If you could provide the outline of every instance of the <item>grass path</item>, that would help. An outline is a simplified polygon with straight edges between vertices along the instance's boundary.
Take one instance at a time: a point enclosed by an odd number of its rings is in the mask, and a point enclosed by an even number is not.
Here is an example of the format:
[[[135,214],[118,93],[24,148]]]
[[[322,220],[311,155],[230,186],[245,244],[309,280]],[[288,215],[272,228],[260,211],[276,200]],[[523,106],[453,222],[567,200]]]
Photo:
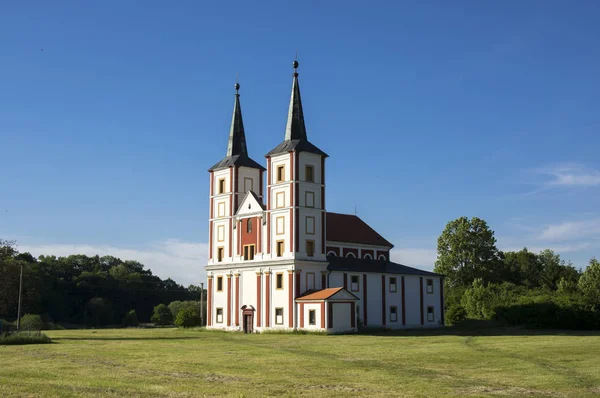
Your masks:
[[[28,397],[117,396],[148,397],[239,396],[376,396],[443,397],[453,396],[600,397],[600,333],[575,335],[559,334],[460,336],[448,331],[379,336],[257,335],[170,329],[122,329],[110,330],[48,331],[56,343],[48,345],[0,346],[0,397]]]

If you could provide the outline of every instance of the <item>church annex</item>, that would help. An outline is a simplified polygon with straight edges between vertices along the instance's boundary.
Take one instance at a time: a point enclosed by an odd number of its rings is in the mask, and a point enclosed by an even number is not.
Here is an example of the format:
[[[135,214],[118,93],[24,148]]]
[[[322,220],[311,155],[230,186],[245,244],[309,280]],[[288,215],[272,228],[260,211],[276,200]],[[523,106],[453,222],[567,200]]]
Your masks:
[[[303,329],[336,333],[357,331],[360,326],[379,327],[395,329],[440,327],[444,325],[444,301],[442,277],[434,273],[390,262],[390,251],[393,245],[357,216],[326,212],[326,159],[328,155],[309,141],[304,120],[297,70],[299,64],[295,61],[288,117],[283,141],[266,154],[266,168],[249,157],[245,139],[238,83],[236,89],[233,114],[226,157],[209,169],[210,177],[209,256],[206,268],[208,279],[207,328],[257,332],[272,329]]]

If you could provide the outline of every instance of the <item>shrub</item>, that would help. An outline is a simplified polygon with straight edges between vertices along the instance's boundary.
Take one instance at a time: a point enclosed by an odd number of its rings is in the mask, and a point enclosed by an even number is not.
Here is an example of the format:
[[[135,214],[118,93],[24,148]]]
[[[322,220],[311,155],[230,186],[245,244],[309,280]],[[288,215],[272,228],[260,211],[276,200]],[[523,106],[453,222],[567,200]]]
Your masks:
[[[170,309],[164,304],[160,304],[155,307],[151,320],[151,321],[157,325],[171,325],[173,322],[173,315]]]
[[[15,329],[15,325],[12,323],[0,318],[0,334],[9,332]]]
[[[138,326],[140,324],[139,323],[135,310],[131,310],[126,314],[125,315],[122,320],[122,325],[126,327],[134,326]]]
[[[34,314],[26,314],[21,317],[20,326],[21,330],[32,331],[39,331],[43,329],[44,323],[40,315]]]
[[[458,304],[453,304],[455,305],[450,306],[446,309],[445,318],[445,322],[447,326],[455,325],[460,322],[466,319],[467,314],[465,310],[462,306]]]
[[[0,335],[0,345],[13,345],[36,344],[45,344],[53,342],[48,336],[42,333],[38,332],[17,332],[19,333],[6,334]]]
[[[200,317],[197,308],[188,307],[180,310],[175,320],[175,324],[179,327],[187,327],[200,326]]]

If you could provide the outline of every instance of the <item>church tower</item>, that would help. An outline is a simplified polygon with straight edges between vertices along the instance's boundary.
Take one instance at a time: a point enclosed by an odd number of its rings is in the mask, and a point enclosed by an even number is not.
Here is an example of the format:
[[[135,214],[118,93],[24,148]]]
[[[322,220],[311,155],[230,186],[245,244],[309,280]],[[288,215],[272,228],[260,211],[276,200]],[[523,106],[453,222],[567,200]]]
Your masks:
[[[272,259],[288,259],[314,261],[325,261],[325,227],[326,223],[325,202],[325,160],[328,155],[308,141],[298,79],[298,62],[294,61],[293,82],[284,141],[267,153],[267,195],[266,202],[267,232],[266,253],[271,255]]]
[[[236,226],[234,217],[243,198],[250,191],[262,201],[263,174],[264,168],[248,156],[245,134],[240,103],[239,83],[236,83],[234,106],[227,153],[223,159],[208,170],[210,174],[210,205],[209,228],[209,265],[226,262],[232,262],[236,256],[240,256],[238,245],[234,238]]]

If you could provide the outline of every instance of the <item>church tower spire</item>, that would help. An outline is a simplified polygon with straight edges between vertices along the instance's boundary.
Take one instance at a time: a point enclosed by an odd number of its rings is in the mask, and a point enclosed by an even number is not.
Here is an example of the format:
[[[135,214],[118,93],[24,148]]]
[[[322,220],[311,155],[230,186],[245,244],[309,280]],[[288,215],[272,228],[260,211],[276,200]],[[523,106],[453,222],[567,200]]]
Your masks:
[[[293,63],[294,70],[292,90],[289,107],[285,138],[286,141],[295,140],[307,140],[306,130],[303,113],[300,91],[298,80],[298,74],[297,69],[299,65],[298,61],[296,59]]]
[[[240,83],[236,82],[235,87],[236,92],[235,97],[234,107],[227,151],[227,156],[230,157],[235,155],[248,156],[242,115],[239,96]]]

